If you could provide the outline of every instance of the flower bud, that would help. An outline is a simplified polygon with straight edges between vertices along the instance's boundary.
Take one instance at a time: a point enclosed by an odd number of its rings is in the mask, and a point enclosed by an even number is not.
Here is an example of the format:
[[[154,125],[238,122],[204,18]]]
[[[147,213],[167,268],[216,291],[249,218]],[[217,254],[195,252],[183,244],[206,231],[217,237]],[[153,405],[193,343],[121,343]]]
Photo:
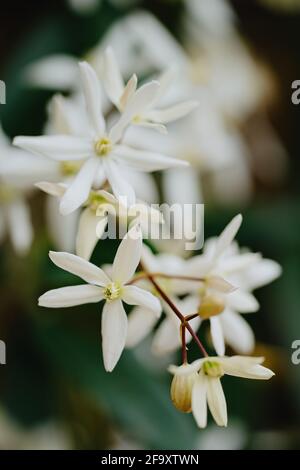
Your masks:
[[[192,389],[196,380],[198,376],[198,373],[194,371],[194,372],[180,374],[180,373],[175,374],[172,381],[171,388],[171,398],[174,405],[177,409],[188,414],[191,410],[191,405]]]

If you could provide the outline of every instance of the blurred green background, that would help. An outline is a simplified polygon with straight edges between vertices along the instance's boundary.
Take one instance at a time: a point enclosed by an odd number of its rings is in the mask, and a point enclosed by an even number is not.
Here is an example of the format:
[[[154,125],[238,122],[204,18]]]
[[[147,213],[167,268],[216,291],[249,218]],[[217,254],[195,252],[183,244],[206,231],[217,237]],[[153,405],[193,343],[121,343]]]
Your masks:
[[[52,246],[45,228],[42,197],[32,198],[36,239],[27,258],[17,258],[8,242],[0,248],[0,337],[7,344],[7,364],[0,367],[0,448],[47,446],[87,449],[123,448],[172,449],[206,448],[210,446],[236,448],[300,448],[300,366],[291,364],[292,342],[300,337],[300,195],[299,187],[300,108],[291,103],[291,82],[300,78],[300,13],[270,6],[255,0],[232,1],[239,20],[239,28],[251,49],[273,69],[277,87],[276,98],[268,113],[289,154],[288,171],[285,178],[274,184],[263,182],[254,175],[255,193],[251,203],[241,209],[245,219],[238,238],[241,245],[248,246],[279,262],[283,267],[283,277],[256,293],[262,307],[258,313],[247,317],[255,331],[258,343],[256,353],[266,355],[268,365],[276,372],[276,378],[266,384],[229,380],[224,381],[230,419],[229,430],[217,430],[212,426],[206,431],[198,431],[190,415],[182,415],[173,408],[169,398],[170,377],[164,370],[155,366],[155,360],[142,360],[147,354],[148,343],[138,352],[125,352],[115,372],[107,375],[102,366],[100,343],[100,313],[98,305],[82,306],[71,311],[38,309],[36,298],[46,290],[74,283],[73,277],[55,268],[48,259],[47,252]],[[115,6],[105,0],[93,14],[83,16],[75,14],[64,1],[42,2],[1,1],[0,56],[0,78],[7,83],[7,104],[0,107],[1,121],[7,134],[12,136],[41,134],[46,117],[45,106],[53,92],[25,87],[22,78],[22,69],[27,64],[50,53],[63,52],[82,57],[119,17],[133,10],[135,6]],[[180,21],[184,6],[180,0],[141,0],[138,4],[154,13],[175,36],[180,38]],[[207,206],[205,214],[205,237],[216,235],[241,208],[238,199],[235,205],[226,208],[213,204]],[[108,241],[105,252],[99,246],[92,257],[98,265],[111,260],[117,244]],[[45,442],[38,444],[43,434]]]

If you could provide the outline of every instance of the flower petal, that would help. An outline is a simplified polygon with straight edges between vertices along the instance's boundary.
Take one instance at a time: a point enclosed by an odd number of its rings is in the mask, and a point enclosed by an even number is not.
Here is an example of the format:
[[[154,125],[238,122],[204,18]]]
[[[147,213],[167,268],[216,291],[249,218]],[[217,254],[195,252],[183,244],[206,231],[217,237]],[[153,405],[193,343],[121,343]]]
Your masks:
[[[142,150],[138,150],[124,145],[117,145],[114,151],[115,159],[117,159],[120,163],[124,163],[136,169],[149,172],[161,170],[168,168],[177,167],[185,167],[189,166],[189,163],[183,160],[162,155],[158,153],[150,152]]]
[[[274,374],[271,370],[255,362],[260,362],[263,360],[260,358],[252,358],[240,356],[232,356],[234,357],[226,358],[222,359],[222,366],[225,373],[232,376],[251,379],[262,380],[269,380]]]
[[[67,215],[80,207],[88,198],[93,181],[97,172],[97,168],[100,162],[95,158],[89,158],[84,164],[72,182],[63,196],[61,200],[60,207],[60,211],[62,215]]]
[[[233,310],[235,310],[241,313],[256,312],[259,308],[259,304],[254,295],[241,289],[237,289],[237,290],[229,294],[227,298],[227,305]]]
[[[158,317],[160,316],[162,308],[159,299],[151,293],[147,291],[136,286],[125,286],[123,289],[122,300],[126,303],[130,305],[138,305],[147,309],[151,311]]]
[[[126,348],[133,348],[139,343],[150,333],[157,321],[157,317],[154,315],[152,310],[149,310],[143,307],[137,307],[129,314],[128,321],[128,330],[126,344]]]
[[[62,216],[59,210],[59,204],[60,202],[58,198],[50,196],[47,196],[46,201],[46,216],[48,229],[50,237],[58,251],[70,252],[74,252],[75,246],[75,241],[78,224],[79,212],[78,210],[73,212],[66,216]]]
[[[123,178],[122,171],[122,166],[118,167],[118,165],[111,159],[104,160],[103,164],[107,178],[114,194],[118,198],[127,198],[127,205],[130,206],[134,204],[136,200],[135,196],[135,192],[132,186]]]
[[[109,98],[114,105],[118,108],[120,107],[120,99],[123,93],[124,89],[124,83],[116,58],[113,50],[110,46],[104,51],[103,64],[103,84],[106,92]]]
[[[79,65],[83,89],[87,110],[88,116],[92,127],[97,137],[101,137],[105,131],[105,121],[101,109],[101,95],[100,82],[98,78],[94,69],[86,62],[81,62]]]
[[[96,245],[99,239],[103,234],[108,220],[106,216],[102,217],[98,217],[88,206],[81,214],[80,216],[78,229],[76,241],[76,254],[80,257],[84,259],[89,260]]]
[[[226,227],[220,235],[217,240],[214,256],[216,258],[223,254],[223,253],[230,245],[234,239],[239,229],[242,222],[242,218],[241,214],[236,215],[232,220]]]
[[[207,400],[210,411],[217,425],[222,426],[227,426],[227,407],[225,398],[221,382],[219,378],[209,377],[207,380]]]
[[[210,328],[212,339],[213,344],[216,351],[219,356],[224,356],[225,351],[225,347],[224,338],[221,322],[219,317],[215,316],[210,318]]]
[[[62,197],[66,191],[67,190],[67,186],[61,183],[55,183],[43,181],[35,184],[35,186],[47,194],[56,197]]]
[[[31,245],[33,238],[33,230],[29,208],[24,200],[20,198],[12,202],[7,208],[7,217],[8,227],[12,243],[16,251],[20,255],[26,255]]]
[[[58,252],[50,251],[49,256],[53,263],[62,269],[75,275],[86,281],[86,282],[100,286],[104,286],[111,282],[109,278],[102,269],[89,262],[82,258],[73,254],[62,252]]]
[[[122,95],[120,99],[120,104],[119,102],[122,111],[123,110],[136,91],[137,85],[138,80],[136,74],[133,74],[131,78],[128,81],[123,91]]]
[[[122,303],[120,300],[115,300],[111,302],[106,302],[103,309],[101,326],[102,336],[102,345],[104,366],[107,372],[111,372],[116,365],[124,349],[127,333],[127,316]]]
[[[14,145],[37,155],[42,155],[58,161],[81,160],[86,158],[92,154],[92,148],[91,141],[88,139],[76,136],[62,135],[55,135],[51,136],[38,136],[34,137],[20,136],[14,138],[13,145]]]
[[[242,316],[230,310],[227,310],[220,315],[220,318],[226,343],[238,353],[243,354],[248,354],[252,352],[254,348],[255,343],[255,339],[254,334],[252,329]]]
[[[188,114],[192,111],[199,106],[199,102],[190,100],[192,101],[186,101],[169,107],[164,109],[158,109],[152,110],[147,113],[147,117],[152,121],[161,123],[165,124],[174,121],[183,117]]]
[[[73,286],[65,287],[48,291],[39,298],[38,302],[39,306],[50,308],[54,308],[71,307],[85,304],[89,303],[93,303],[100,302],[103,298],[103,289],[97,286],[87,285],[79,285]]]
[[[139,263],[141,258],[142,244],[142,236],[140,227],[138,225],[134,225],[128,232],[121,242],[118,248],[116,255],[114,259],[112,273],[112,279],[119,282],[124,283],[128,282],[133,276]]]
[[[197,424],[201,428],[205,428],[207,424],[207,404],[206,400],[207,388],[207,379],[201,370],[199,376],[193,387],[192,392],[192,412]]]

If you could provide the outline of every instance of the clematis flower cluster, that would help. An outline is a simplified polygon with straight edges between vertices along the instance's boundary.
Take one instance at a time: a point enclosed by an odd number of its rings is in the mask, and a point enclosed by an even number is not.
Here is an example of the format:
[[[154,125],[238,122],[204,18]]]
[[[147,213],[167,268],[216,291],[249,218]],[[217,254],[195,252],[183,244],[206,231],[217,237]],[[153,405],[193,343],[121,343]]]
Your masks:
[[[184,202],[199,201],[201,192],[186,195],[197,180],[194,162],[198,161],[198,142],[205,151],[207,166],[216,168],[223,164],[233,148],[238,152],[245,146],[233,130],[229,138],[220,115],[221,101],[213,104],[207,98],[209,92],[201,93],[198,85],[192,85],[188,72],[191,61],[162,31],[170,50],[176,50],[176,61],[182,67],[180,84],[176,84],[176,74],[172,68],[160,72],[156,78],[141,84],[133,70],[125,74],[111,46],[101,51],[99,70],[95,63],[79,62],[80,90],[77,83],[71,98],[55,95],[48,106],[49,117],[44,136],[16,136],[13,143],[22,154],[22,165],[26,165],[26,159],[34,159],[34,166],[40,170],[31,176],[30,186],[45,192],[51,205],[52,225],[60,231],[59,240],[74,234],[74,247],[49,252],[50,260],[58,267],[80,278],[86,283],[50,290],[39,297],[39,306],[50,308],[70,308],[91,303],[96,304],[101,314],[101,334],[103,363],[106,371],[113,372],[125,348],[133,348],[147,336],[152,336],[152,351],[154,356],[169,355],[181,349],[182,365],[169,367],[174,376],[171,385],[171,399],[179,411],[192,412],[199,427],[205,427],[207,422],[207,404],[218,426],[227,426],[227,407],[220,379],[225,375],[255,379],[270,379],[274,373],[261,365],[263,358],[244,356],[227,356],[228,346],[238,354],[252,354],[255,343],[254,333],[242,315],[256,311],[260,307],[252,291],[278,278],[281,272],[279,264],[247,249],[240,249],[235,239],[243,218],[238,213],[217,238],[206,240],[202,253],[188,257],[177,254],[156,250],[144,240],[149,234],[148,219],[157,231],[164,222],[163,214],[151,205],[154,199],[153,193],[141,198],[147,184],[145,174],[165,170],[164,188],[169,200]],[[97,266],[90,261],[97,243],[105,250],[104,235],[112,217],[125,230],[117,249],[112,265]],[[0,178],[22,174],[23,166],[12,159],[9,164],[0,164]],[[187,344],[194,341],[202,357],[189,364]],[[146,49],[151,56],[147,38],[155,26],[150,19],[144,18]],[[208,323],[209,337],[206,345],[202,340]],[[139,26],[135,23],[136,38],[140,36]],[[175,92],[172,99],[172,80],[175,80]],[[214,123],[212,128],[206,127],[207,120]],[[205,348],[215,350],[210,357]],[[191,10],[195,2],[187,2]],[[234,34],[231,29],[223,34]],[[231,118],[236,110],[231,110]]]

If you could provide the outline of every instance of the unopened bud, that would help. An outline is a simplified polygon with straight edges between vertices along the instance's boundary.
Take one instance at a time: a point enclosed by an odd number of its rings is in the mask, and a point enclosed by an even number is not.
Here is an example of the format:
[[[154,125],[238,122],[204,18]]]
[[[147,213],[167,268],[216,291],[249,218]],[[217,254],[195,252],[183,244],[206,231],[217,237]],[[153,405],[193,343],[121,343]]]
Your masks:
[[[190,372],[192,373],[180,374],[175,374],[172,381],[171,388],[171,398],[174,405],[177,409],[183,412],[187,413],[191,412],[191,404],[192,390],[195,382],[198,376],[198,372]]]

